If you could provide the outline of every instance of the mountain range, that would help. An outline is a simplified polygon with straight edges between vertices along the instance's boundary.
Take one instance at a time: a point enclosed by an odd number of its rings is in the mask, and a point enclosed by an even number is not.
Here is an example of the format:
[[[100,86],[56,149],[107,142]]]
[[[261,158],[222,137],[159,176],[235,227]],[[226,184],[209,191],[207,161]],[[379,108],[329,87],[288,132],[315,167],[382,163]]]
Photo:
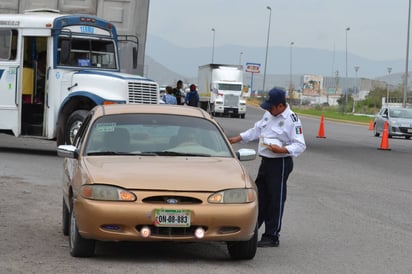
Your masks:
[[[372,60],[353,54],[349,50],[347,56],[345,51],[294,47],[269,47],[267,60],[266,81],[268,86],[287,86],[290,80],[296,85],[300,84],[302,76],[306,74],[319,75],[330,77],[346,77],[346,60],[347,62],[347,78],[359,77],[385,81],[392,85],[400,85],[405,67],[405,60]],[[181,79],[186,83],[196,83],[198,66],[212,62],[219,64],[237,64],[256,63],[261,64],[261,72],[254,74],[253,81],[257,87],[261,87],[262,83],[266,49],[265,47],[244,47],[240,45],[227,45],[215,47],[212,54],[212,47],[189,48],[179,47],[159,37],[148,35],[146,45],[146,53],[144,75],[156,81],[161,85],[175,85],[177,80]],[[245,83],[251,82],[251,74],[245,72]],[[358,72],[355,71],[355,66],[358,66]],[[392,69],[388,74],[388,67]]]

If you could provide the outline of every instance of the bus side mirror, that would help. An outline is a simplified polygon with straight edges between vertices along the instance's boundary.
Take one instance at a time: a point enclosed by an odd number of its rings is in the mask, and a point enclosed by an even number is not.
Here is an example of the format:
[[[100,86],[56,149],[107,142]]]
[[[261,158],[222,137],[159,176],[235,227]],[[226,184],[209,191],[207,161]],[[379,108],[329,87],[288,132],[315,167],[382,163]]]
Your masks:
[[[67,64],[69,61],[71,49],[71,41],[67,40],[63,40],[61,43],[60,61],[61,64]]]

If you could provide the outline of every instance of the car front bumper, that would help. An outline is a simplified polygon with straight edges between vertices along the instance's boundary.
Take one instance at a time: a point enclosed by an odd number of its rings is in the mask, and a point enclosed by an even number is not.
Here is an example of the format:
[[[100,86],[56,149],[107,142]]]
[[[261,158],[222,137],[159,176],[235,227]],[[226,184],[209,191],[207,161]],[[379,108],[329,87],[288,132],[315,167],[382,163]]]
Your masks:
[[[84,199],[80,197],[74,202],[76,222],[80,233],[84,238],[106,241],[162,241],[166,240],[177,241],[244,241],[248,240],[253,236],[257,220],[257,201],[251,203],[239,204],[210,204],[205,202],[197,204],[183,204],[143,203],[140,199],[135,202],[118,202],[96,201]],[[159,227],[155,225],[155,209],[188,210],[191,212],[191,221],[189,227]],[[198,227],[204,229],[204,236],[200,238],[195,236],[195,232]],[[144,236],[142,230],[144,228],[150,230],[150,236]],[[207,198],[208,194],[202,193],[203,198]]]

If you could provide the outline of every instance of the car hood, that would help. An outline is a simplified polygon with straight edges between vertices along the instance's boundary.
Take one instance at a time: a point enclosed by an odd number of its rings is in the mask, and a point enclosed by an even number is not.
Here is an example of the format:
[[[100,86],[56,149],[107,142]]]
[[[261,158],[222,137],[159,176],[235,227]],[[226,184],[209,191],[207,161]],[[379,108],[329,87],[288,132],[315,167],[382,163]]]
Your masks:
[[[129,189],[172,190],[197,191],[215,191],[228,188],[250,187],[251,183],[250,178],[243,167],[237,159],[233,158],[193,157],[133,156],[89,156],[82,159],[84,167],[85,175],[91,180],[84,180],[90,182],[117,185]]]
[[[402,125],[409,127],[412,125],[412,119],[402,118],[393,118],[389,119],[393,122],[396,122]]]

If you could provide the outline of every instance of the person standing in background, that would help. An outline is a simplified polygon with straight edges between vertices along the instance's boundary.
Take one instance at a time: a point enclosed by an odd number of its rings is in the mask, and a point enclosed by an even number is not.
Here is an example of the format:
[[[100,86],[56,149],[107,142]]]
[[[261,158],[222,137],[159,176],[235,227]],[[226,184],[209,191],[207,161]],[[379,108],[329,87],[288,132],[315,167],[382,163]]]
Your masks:
[[[198,107],[199,101],[199,97],[198,93],[196,89],[196,85],[192,84],[191,86],[190,84],[190,90],[186,95],[185,99],[185,103],[190,106],[197,107]]]
[[[177,103],[176,97],[172,94],[173,92],[172,88],[171,86],[167,86],[165,89],[165,93],[164,98],[165,104],[172,104],[176,105]]]
[[[258,228],[265,222],[265,230],[260,241],[258,243],[258,247],[275,247],[279,246],[279,237],[286,198],[288,177],[293,169],[293,162],[292,157],[296,157],[306,150],[306,146],[301,122],[298,117],[290,108],[286,101],[286,92],[282,89],[276,87],[269,91],[267,99],[260,106],[266,110],[262,118],[255,123],[253,127],[241,133],[237,136],[229,138],[231,144],[239,142],[248,142],[254,140],[259,139],[259,144],[258,151],[261,158],[261,162],[255,182],[257,186],[258,190],[259,211],[258,216]]]
[[[178,80],[176,86],[173,90],[173,94],[175,97],[178,105],[183,105],[184,103],[184,97],[183,84],[182,80]]]

